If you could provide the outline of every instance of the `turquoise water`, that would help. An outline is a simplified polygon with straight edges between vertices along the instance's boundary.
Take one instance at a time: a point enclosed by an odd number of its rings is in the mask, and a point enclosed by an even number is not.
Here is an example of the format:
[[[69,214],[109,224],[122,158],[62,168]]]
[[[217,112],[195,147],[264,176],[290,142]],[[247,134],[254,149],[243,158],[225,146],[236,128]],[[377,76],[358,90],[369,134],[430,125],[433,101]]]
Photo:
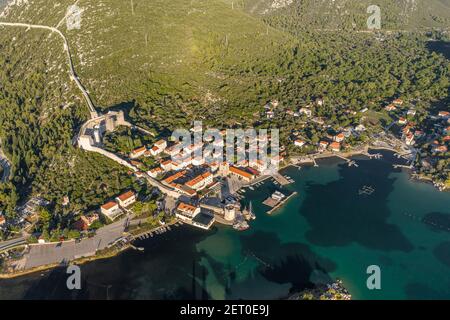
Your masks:
[[[308,278],[314,282],[319,282],[328,277],[342,279],[352,294],[357,299],[450,298],[450,251],[449,232],[444,230],[450,216],[450,194],[437,192],[430,184],[411,182],[406,172],[393,172],[391,165],[388,161],[359,161],[359,168],[349,168],[341,162],[329,162],[318,168],[308,167],[298,171],[295,167],[284,171],[297,182],[288,189],[299,192],[284,208],[272,216],[264,215],[264,205],[256,204],[258,217],[248,234],[238,236],[223,228],[215,235],[197,244],[198,250],[205,250],[215,260],[225,264],[235,264],[244,260],[246,250],[252,251],[261,259],[276,265],[272,275],[280,285],[267,291],[268,296],[284,295],[296,276],[296,270],[303,270],[296,263],[295,257],[308,261],[312,270]],[[253,275],[259,263],[252,259],[240,267],[236,277],[246,286],[254,286],[268,289],[273,281],[272,277]],[[382,290],[368,290],[366,284],[367,277],[366,268],[370,265],[380,265]],[[442,213],[447,220],[435,222],[443,229],[432,228],[420,220],[433,213]],[[258,203],[263,200],[271,186],[266,184],[260,189],[246,193]],[[229,298],[221,286],[213,285],[209,288],[213,298]],[[365,185],[373,186],[376,191],[371,195],[358,196],[358,189]],[[257,291],[253,297],[250,293],[246,298],[261,297],[263,292]],[[307,281],[297,276],[298,288]],[[208,283],[217,283],[213,271]],[[239,290],[232,298],[238,298],[243,292]]]
[[[254,191],[249,190],[244,194],[252,200],[257,219],[251,223],[251,229],[240,233],[225,227],[217,227],[207,232],[184,226],[157,238],[142,241],[136,244],[145,247],[145,253],[129,251],[113,258],[82,265],[83,290],[69,293],[65,287],[66,274],[61,269],[0,282],[0,298],[11,298],[172,299],[194,298],[199,299],[270,299],[286,297],[290,291],[311,287],[315,284],[341,278],[355,299],[450,299],[450,193],[439,192],[429,184],[410,181],[408,173],[392,169],[391,156],[386,153],[384,160],[367,160],[360,157],[357,161],[359,168],[349,167],[344,163],[334,160],[321,161],[320,167],[288,168],[284,173],[295,179],[295,184],[289,185],[288,190],[299,192],[284,207],[271,216],[266,214],[267,208],[261,202],[277,188],[270,180]],[[368,265],[378,265],[381,269],[381,290],[369,290],[366,286]],[[376,191],[370,195],[359,195],[358,190],[365,185],[371,185]]]

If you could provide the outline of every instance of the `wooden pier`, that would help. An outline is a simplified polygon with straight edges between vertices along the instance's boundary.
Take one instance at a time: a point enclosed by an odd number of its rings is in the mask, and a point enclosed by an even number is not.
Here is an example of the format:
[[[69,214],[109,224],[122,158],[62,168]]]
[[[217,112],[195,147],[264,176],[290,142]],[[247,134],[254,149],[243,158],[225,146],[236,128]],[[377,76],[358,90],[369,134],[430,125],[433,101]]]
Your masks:
[[[156,236],[154,235],[159,235],[171,230],[171,226],[175,226],[175,227],[179,226],[183,224],[184,223],[180,220],[181,221],[175,221],[174,223],[161,226],[158,227],[151,230],[144,231],[136,235],[132,235],[130,239],[131,241],[138,240],[142,240],[150,238]]]
[[[337,154],[335,156],[346,161],[349,167],[353,166],[358,167],[358,164],[353,160],[347,158],[341,155]]]
[[[318,163],[317,163],[315,158],[313,156],[312,160],[314,167],[319,167]]]
[[[367,152],[363,153],[364,156],[366,156],[371,159],[379,159],[383,158],[383,155],[379,153],[373,154],[371,154]]]
[[[358,192],[359,195],[363,195],[363,194],[367,195],[371,195],[375,192],[375,188],[374,188],[371,186],[366,186],[366,185],[362,187]]]
[[[407,166],[409,165],[405,165],[395,164],[394,163],[393,168],[403,168],[411,170],[413,169],[413,166],[411,165]]]

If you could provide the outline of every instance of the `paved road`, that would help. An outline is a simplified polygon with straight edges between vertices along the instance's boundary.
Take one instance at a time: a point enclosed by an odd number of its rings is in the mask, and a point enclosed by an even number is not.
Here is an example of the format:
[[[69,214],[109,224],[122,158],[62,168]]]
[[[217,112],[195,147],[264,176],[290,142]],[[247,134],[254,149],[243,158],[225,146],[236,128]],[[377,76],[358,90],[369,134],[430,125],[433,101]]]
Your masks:
[[[75,81],[78,87],[82,93],[88,105],[89,110],[92,118],[98,117],[95,107],[88,93],[84,87],[79,80],[74,69],[73,62],[71,54],[69,45],[66,37],[61,31],[56,28],[48,26],[41,25],[37,25],[22,23],[0,22],[1,27],[2,26],[17,27],[21,27],[29,29],[42,29],[51,31],[56,33],[63,39],[64,43],[64,49],[67,55],[69,67],[72,79]]]
[[[49,244],[42,244],[30,245],[29,253],[27,253],[22,261],[18,263],[24,270],[36,267],[68,261],[83,257],[88,257],[93,255],[97,252],[95,251],[104,249],[121,237],[122,237],[128,218],[126,218],[104,227],[98,230],[96,235],[93,238],[85,239],[78,243],[74,241],[63,242],[61,245],[55,243]]]

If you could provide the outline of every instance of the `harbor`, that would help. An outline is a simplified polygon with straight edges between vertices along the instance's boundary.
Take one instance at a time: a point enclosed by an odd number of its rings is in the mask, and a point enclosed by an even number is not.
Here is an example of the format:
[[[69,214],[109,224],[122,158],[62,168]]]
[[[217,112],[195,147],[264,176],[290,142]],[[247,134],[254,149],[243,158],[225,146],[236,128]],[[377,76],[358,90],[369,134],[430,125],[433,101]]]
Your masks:
[[[444,299],[450,296],[448,276],[449,260],[448,227],[447,220],[450,204],[449,194],[437,191],[432,185],[410,180],[409,173],[392,168],[391,155],[382,152],[383,159],[358,159],[359,167],[351,167],[339,160],[320,161],[320,167],[306,166],[299,171],[297,167],[287,167],[280,174],[294,178],[295,183],[281,188],[268,178],[253,190],[246,188],[241,201],[243,208],[249,209],[251,200],[256,219],[247,221],[250,226],[248,231],[238,232],[231,227],[219,224],[207,231],[183,224],[163,233],[136,240],[133,245],[144,250],[127,250],[111,258],[89,262],[81,265],[83,276],[110,287],[109,294],[110,299],[202,299],[277,299],[288,296],[291,288],[299,284],[298,293],[314,284],[327,283],[331,279],[345,279],[345,287],[354,299]],[[67,275],[62,267],[44,272],[40,272],[13,279],[0,279],[0,297],[8,298],[106,299],[106,291],[87,283],[78,292],[68,292],[66,285]],[[292,198],[277,210],[277,214],[268,215],[264,201],[276,191],[286,194],[286,190],[302,196]],[[383,271],[383,290],[368,290],[364,276],[367,265],[378,264]],[[357,194],[365,186],[375,189],[371,196]],[[422,274],[431,274],[425,280]],[[356,255],[360,263],[355,263]]]

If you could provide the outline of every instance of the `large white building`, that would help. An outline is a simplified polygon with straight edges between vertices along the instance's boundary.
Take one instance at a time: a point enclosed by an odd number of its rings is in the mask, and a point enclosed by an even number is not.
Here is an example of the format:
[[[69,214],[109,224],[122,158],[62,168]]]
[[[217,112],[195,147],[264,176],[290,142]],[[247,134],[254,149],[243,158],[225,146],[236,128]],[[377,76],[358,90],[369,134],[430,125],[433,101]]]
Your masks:
[[[163,150],[165,150],[167,147],[167,141],[162,139],[163,140],[160,140],[156,142],[155,142],[154,146],[155,146],[160,149]]]
[[[176,213],[176,217],[184,221],[188,222],[192,222],[192,219],[196,217],[201,211],[200,207],[196,207],[186,203],[182,202],[181,201],[177,207]]]
[[[215,215],[201,212],[201,208],[197,206],[194,206],[188,203],[180,202],[176,210],[176,217],[185,222],[196,227],[207,230],[214,224],[215,220],[214,216]]]

